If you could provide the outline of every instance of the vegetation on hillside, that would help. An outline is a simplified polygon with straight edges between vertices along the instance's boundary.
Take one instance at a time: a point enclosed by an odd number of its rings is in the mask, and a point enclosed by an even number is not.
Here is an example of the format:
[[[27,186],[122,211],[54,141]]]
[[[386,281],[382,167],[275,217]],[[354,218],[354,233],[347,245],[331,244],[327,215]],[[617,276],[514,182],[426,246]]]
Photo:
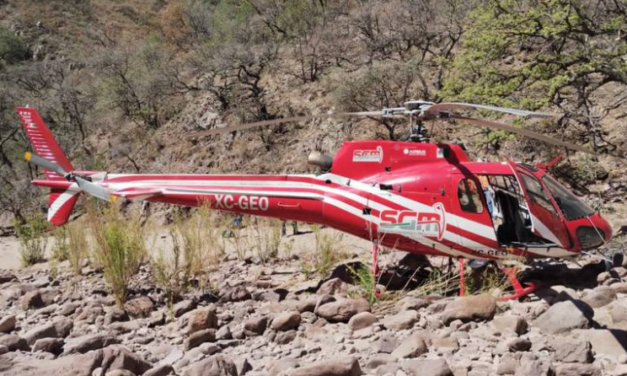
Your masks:
[[[250,172],[284,171],[305,165],[295,153],[316,149],[332,153],[344,138],[369,137],[404,139],[406,123],[384,120],[347,121],[332,126],[327,122],[280,126],[230,135],[193,138],[193,131],[228,123],[244,122],[332,110],[360,110],[398,106],[410,99],[467,101],[553,111],[562,115],[557,123],[535,125],[538,130],[600,151],[623,153],[627,135],[621,121],[625,110],[627,1],[621,0],[475,0],[331,0],[144,0],[129,2],[95,0],[0,1],[0,176],[0,210],[21,219],[43,204],[43,191],[31,188],[27,182],[39,172],[21,159],[28,146],[13,108],[18,105],[36,105],[77,167],[99,169],[167,172],[174,165],[198,172],[234,170]],[[557,150],[529,142],[513,143],[505,133],[446,127],[436,134],[437,140],[463,140],[477,147],[477,156],[523,157],[536,162],[557,154]],[[610,173],[595,174],[579,188],[604,179],[612,184],[612,194],[624,194],[619,174],[612,174],[613,163],[607,163]],[[588,170],[597,160],[582,164],[576,158],[563,164],[558,171],[569,173]]]

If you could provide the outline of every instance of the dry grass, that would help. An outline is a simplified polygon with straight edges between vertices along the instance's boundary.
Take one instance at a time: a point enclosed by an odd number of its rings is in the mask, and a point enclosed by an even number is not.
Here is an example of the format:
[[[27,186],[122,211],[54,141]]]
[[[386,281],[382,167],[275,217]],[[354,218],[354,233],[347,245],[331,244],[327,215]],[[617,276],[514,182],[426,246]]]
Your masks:
[[[54,240],[54,244],[52,248],[52,260],[57,262],[61,262],[67,260],[69,256],[69,241],[66,226],[61,226],[54,229],[53,234]]]
[[[251,217],[248,228],[249,235],[252,243],[252,250],[262,263],[267,263],[277,258],[279,254],[279,249],[282,237],[282,222],[276,219],[268,218]]]
[[[42,214],[38,212],[36,212],[27,218],[26,223],[16,223],[15,226],[17,235],[20,241],[20,248],[19,250],[23,267],[26,267],[45,261],[45,254],[48,241],[46,234],[49,228],[48,224]]]
[[[312,253],[305,255],[301,258],[301,269],[307,278],[311,277],[314,273],[322,276],[327,276],[336,264],[348,258],[348,255],[342,244],[344,234],[338,231],[328,232],[323,232],[321,226],[317,225],[312,225],[311,227],[314,234],[314,249]]]
[[[66,229],[69,242],[68,243],[68,255],[67,259],[70,265],[72,271],[76,276],[80,275],[83,265],[89,254],[89,249],[85,224],[74,222],[66,225]]]
[[[128,285],[131,279],[138,271],[142,263],[146,260],[147,252],[145,242],[146,228],[142,226],[139,216],[135,215],[126,219],[121,216],[117,206],[113,205],[100,210],[91,205],[88,209],[88,217],[89,225],[94,241],[93,257],[103,269],[105,279],[118,304],[121,305],[126,301],[128,293]]]
[[[153,258],[153,266],[152,270],[155,283],[165,292],[168,305],[171,307],[175,300],[187,291],[190,285],[191,272],[188,264],[184,263],[182,259],[182,252],[179,239],[179,235],[174,229],[170,229],[170,234],[173,244],[171,257],[168,257],[162,250],[157,257]]]

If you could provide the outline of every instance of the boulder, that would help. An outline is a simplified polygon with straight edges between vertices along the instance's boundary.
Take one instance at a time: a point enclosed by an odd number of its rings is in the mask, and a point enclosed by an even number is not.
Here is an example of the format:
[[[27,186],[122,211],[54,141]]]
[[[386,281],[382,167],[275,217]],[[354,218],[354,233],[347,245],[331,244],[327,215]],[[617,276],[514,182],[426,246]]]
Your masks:
[[[589,327],[594,313],[592,309],[585,303],[579,300],[568,300],[557,303],[552,306],[535,320],[531,325],[539,328],[546,333],[558,334],[568,332],[574,329],[585,328]]]
[[[316,294],[321,295],[335,295],[341,293],[345,293],[348,289],[348,285],[338,278],[333,278],[323,283],[317,291]]]
[[[48,324],[41,325],[30,330],[23,335],[23,337],[31,347],[37,340],[44,338],[54,338],[58,337],[56,329],[53,323],[46,323]]]
[[[558,376],[602,376],[602,371],[598,365],[589,364],[567,363],[565,364],[557,365],[555,375]]]
[[[174,374],[174,370],[171,365],[159,365],[145,372],[142,376],[167,376],[171,374]]]
[[[131,317],[138,318],[145,318],[149,317],[154,309],[154,303],[149,297],[145,296],[140,296],[124,303],[124,309]]]
[[[145,361],[140,357],[121,345],[112,345],[103,349],[103,359],[101,367],[106,372],[117,370],[125,370],[137,375],[141,375],[151,368],[151,364]]]
[[[271,324],[271,328],[276,331],[286,331],[290,330],[295,329],[300,325],[301,319],[301,314],[295,310],[291,312],[286,312],[279,314],[273,319]]]
[[[45,306],[45,304],[39,291],[40,290],[36,290],[25,293],[20,300],[20,308],[25,311],[28,310],[41,308]]]
[[[4,269],[0,269],[0,285],[5,283],[17,281],[18,280],[16,276],[9,270]]]
[[[431,301],[427,299],[422,298],[410,297],[405,297],[401,302],[401,311],[408,310],[413,310],[417,311],[421,309],[422,308],[428,307],[431,303]]]
[[[554,336],[549,342],[550,347],[554,350],[554,359],[561,362],[570,363],[589,363],[591,360],[591,348],[590,343],[584,335],[578,334],[567,336]]]
[[[282,358],[284,359],[279,359],[273,363],[271,367],[269,367],[269,371],[270,375],[281,375],[291,370],[299,367],[299,363],[296,359],[290,358]]]
[[[182,375],[185,376],[238,376],[235,364],[227,358],[221,355],[215,355],[192,365],[185,370]]]
[[[447,337],[443,338],[432,338],[430,342],[431,342],[429,347],[432,348],[440,350],[454,350],[459,348],[459,344],[457,339],[453,337]]]
[[[28,351],[29,347],[27,341],[23,338],[17,335],[13,334],[4,335],[0,336],[0,346],[4,346],[10,351],[15,351],[19,350],[24,351]]]
[[[516,371],[515,376],[548,376],[552,375],[552,371],[550,362],[546,359],[539,359],[533,354],[528,352],[522,354],[519,368]]]
[[[73,314],[79,307],[80,306],[76,303],[69,302],[61,306],[58,313],[63,316],[69,316]]]
[[[611,287],[607,286],[600,286],[592,290],[587,290],[583,296],[581,300],[593,308],[599,308],[609,304],[615,300],[617,296],[615,291]]]
[[[369,312],[361,312],[350,318],[348,324],[349,328],[353,331],[357,331],[369,327],[378,321],[378,317],[373,314]]]
[[[220,296],[220,300],[224,302],[237,302],[249,300],[251,299],[251,294],[244,286],[238,286],[233,288],[222,290]]]
[[[367,300],[361,298],[359,299],[343,299],[322,305],[317,308],[316,314],[321,317],[324,318],[330,322],[343,322],[345,323],[349,321],[351,317],[361,312],[365,312],[370,310],[370,305]]]
[[[17,322],[16,317],[12,315],[11,315],[3,317],[0,321],[0,333],[8,333],[14,330]]]
[[[494,317],[496,310],[496,298],[486,294],[481,295],[456,298],[453,302],[449,303],[443,313],[442,319],[445,325],[447,325],[456,320],[460,320],[464,322],[482,320],[490,320]]]
[[[397,347],[397,342],[398,342],[397,338],[392,335],[382,335],[379,339],[376,344],[376,351],[379,353],[392,353]]]
[[[321,361],[298,368],[291,372],[290,376],[360,376],[362,373],[358,360],[352,357],[344,357],[322,361]]]
[[[218,329],[218,319],[213,309],[207,308],[200,308],[195,310],[188,314],[187,333],[191,334],[198,331],[208,329]]]
[[[36,341],[32,347],[32,352],[46,352],[58,355],[62,353],[64,342],[63,338],[43,338]]]
[[[184,342],[184,347],[186,351],[188,351],[204,343],[209,342],[215,342],[215,333],[216,333],[215,329],[205,329],[192,333]]]
[[[229,340],[233,338],[230,328],[226,324],[216,331],[216,339],[219,340]]]
[[[195,308],[196,304],[191,300],[182,300],[174,305],[172,309],[173,313],[175,317],[179,317],[186,313],[191,311]]]
[[[102,350],[94,351],[87,354],[78,354],[60,357],[55,359],[38,355],[30,361],[22,361],[13,364],[10,370],[2,371],[3,376],[43,375],[50,376],[89,376],[100,367],[103,357]],[[95,373],[95,375],[101,375],[104,373]]]
[[[394,315],[386,316],[382,321],[383,325],[387,328],[395,331],[412,328],[415,324],[415,323],[419,321],[420,317],[417,311],[413,310],[406,310],[398,313]]]
[[[105,325],[109,325],[115,322],[124,322],[129,320],[129,316],[126,311],[117,307],[116,307],[111,310],[105,315],[104,323]]]
[[[245,322],[244,326],[244,330],[247,335],[251,336],[262,335],[265,331],[267,327],[268,323],[268,318],[264,316],[259,316],[250,318]]]
[[[596,357],[610,357],[617,361],[621,357],[627,357],[627,332],[623,330],[603,329],[591,329],[580,332],[590,341],[591,348]]]
[[[415,376],[454,376],[446,360],[442,358],[437,359],[428,359],[412,360],[408,361],[403,365],[403,369],[407,372],[408,375]]]
[[[68,339],[64,347],[64,354],[82,353],[86,353],[93,350],[101,349],[110,345],[117,344],[118,342],[116,338],[108,335],[100,334],[90,334]]]
[[[427,352],[428,351],[427,346],[424,340],[422,335],[418,333],[413,333],[400,344],[392,353],[392,355],[399,359],[406,358],[415,358]]]
[[[508,333],[513,333],[519,335],[523,334],[527,332],[528,325],[526,320],[522,317],[513,315],[504,315],[502,316],[495,316],[492,322],[492,325],[497,333],[503,334]]]
[[[297,334],[298,333],[294,330],[290,330],[290,331],[281,332],[277,333],[275,337],[274,338],[274,342],[278,344],[284,345],[290,343],[296,338]]]

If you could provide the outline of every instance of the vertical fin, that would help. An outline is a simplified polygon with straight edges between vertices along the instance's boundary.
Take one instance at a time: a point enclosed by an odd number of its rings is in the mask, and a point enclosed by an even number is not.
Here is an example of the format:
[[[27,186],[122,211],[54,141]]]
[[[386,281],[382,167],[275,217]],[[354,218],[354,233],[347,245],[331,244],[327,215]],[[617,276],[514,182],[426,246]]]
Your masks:
[[[61,166],[67,172],[73,171],[72,165],[54,138],[54,137],[35,108],[19,107],[17,110],[26,132],[31,142],[33,149],[37,155]],[[61,180],[65,178],[54,172],[46,170],[46,175],[49,180]]]

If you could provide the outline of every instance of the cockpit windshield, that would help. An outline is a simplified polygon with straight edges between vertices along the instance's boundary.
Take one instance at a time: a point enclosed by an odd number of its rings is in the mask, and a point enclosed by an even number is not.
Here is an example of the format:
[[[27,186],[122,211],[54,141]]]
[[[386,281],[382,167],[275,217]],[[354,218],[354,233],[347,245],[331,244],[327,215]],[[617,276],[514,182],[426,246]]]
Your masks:
[[[574,220],[592,215],[595,211],[580,200],[573,194],[565,188],[553,178],[549,175],[545,175],[541,178],[548,188],[563,214],[567,220]]]

